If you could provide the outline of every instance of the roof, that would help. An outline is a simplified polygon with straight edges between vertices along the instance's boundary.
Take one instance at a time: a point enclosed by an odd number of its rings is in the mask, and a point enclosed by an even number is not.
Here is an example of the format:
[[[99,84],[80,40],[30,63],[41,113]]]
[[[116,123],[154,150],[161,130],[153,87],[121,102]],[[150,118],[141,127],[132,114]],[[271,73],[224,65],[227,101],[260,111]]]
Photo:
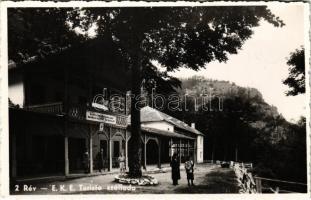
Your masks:
[[[141,130],[146,132],[162,136],[171,137],[179,138],[188,139],[196,139],[191,137],[190,137],[174,132],[167,131],[153,128],[145,127],[141,127]]]
[[[181,129],[188,131],[197,135],[203,135],[203,133],[202,133],[196,129],[191,127],[187,124],[175,118],[157,110],[149,106],[148,106],[141,108],[141,122],[150,122],[165,121]]]

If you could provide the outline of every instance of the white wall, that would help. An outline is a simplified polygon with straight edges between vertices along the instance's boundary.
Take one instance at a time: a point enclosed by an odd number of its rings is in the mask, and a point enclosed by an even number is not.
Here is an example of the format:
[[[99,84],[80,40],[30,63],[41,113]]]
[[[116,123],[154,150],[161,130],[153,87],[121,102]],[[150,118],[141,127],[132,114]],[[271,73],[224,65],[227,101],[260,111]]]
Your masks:
[[[146,122],[142,123],[142,125],[140,126],[146,127],[158,129],[167,131],[174,132],[174,126],[169,123],[165,121],[160,121],[156,122]]]
[[[9,84],[9,88],[8,95],[10,99],[12,102],[13,103],[20,106],[21,107],[23,107],[24,101],[24,85],[23,80],[21,75],[17,76],[16,77],[14,83]]]
[[[203,150],[204,144],[203,146],[204,142],[204,137],[200,135],[198,136],[197,137],[197,142],[196,140],[197,148],[197,163],[203,163],[203,156],[204,148]]]

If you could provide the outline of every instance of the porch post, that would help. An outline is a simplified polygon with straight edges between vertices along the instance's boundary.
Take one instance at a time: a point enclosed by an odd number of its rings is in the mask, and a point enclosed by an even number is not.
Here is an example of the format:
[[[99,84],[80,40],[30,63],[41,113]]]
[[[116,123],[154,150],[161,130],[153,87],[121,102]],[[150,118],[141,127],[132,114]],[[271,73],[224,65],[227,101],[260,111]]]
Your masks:
[[[65,176],[68,176],[69,174],[69,155],[68,151],[69,145],[67,131],[68,133],[68,118],[69,112],[68,114],[69,106],[69,88],[68,84],[69,78],[68,71],[68,67],[67,65],[64,69],[64,96],[63,109],[65,113],[64,120],[64,136],[65,134],[64,141],[64,158]]]
[[[170,155],[172,161],[173,151],[173,139],[171,137],[170,142],[170,150],[171,150],[170,154],[171,156]]]
[[[92,140],[92,134],[90,134],[89,143],[89,157],[90,157],[89,161],[90,171],[88,172],[93,173],[93,155]]]
[[[146,137],[146,132],[144,135],[144,169],[147,170],[146,167],[146,162],[147,158],[146,153],[147,152],[146,149],[147,147],[146,142],[147,144]]]
[[[92,173],[93,173],[93,143],[92,145],[93,138],[91,125],[89,123],[88,127],[89,131],[89,158],[90,156],[89,163],[90,168],[89,172]],[[91,105],[92,101],[92,84],[93,86],[92,80],[93,80],[91,72],[89,70],[88,75],[87,83],[88,85],[88,99],[87,104],[90,103]]]
[[[128,139],[128,133],[126,129],[125,131],[125,158],[126,166],[125,164],[126,168],[127,171],[128,168],[128,142],[127,137]]]
[[[111,171],[112,169],[112,147],[111,132],[111,127],[109,127],[109,139],[108,143],[109,157],[109,169],[107,170]]]
[[[161,169],[161,138],[159,138],[158,141],[158,168]]]
[[[68,136],[65,136],[64,139],[64,150],[65,164],[64,162],[65,166],[65,176],[68,176],[69,174],[69,163],[68,148]]]
[[[181,164],[181,138],[179,141],[179,161]]]
[[[187,155],[190,156],[190,147],[189,138],[187,141]]]
[[[196,152],[197,154],[197,143],[195,139],[193,142],[194,143],[193,146],[194,147],[193,154],[193,159],[195,163],[197,163],[197,159],[196,154],[197,156]]]

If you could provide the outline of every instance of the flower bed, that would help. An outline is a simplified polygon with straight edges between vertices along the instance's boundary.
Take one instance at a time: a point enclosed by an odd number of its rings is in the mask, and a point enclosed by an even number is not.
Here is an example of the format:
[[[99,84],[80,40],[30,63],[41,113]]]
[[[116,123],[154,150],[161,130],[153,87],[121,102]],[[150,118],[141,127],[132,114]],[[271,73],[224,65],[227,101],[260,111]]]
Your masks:
[[[120,174],[116,176],[115,177],[115,182],[123,184],[139,185],[144,186],[159,185],[158,180],[151,176],[147,175],[145,175],[139,178],[131,178],[126,174]]]

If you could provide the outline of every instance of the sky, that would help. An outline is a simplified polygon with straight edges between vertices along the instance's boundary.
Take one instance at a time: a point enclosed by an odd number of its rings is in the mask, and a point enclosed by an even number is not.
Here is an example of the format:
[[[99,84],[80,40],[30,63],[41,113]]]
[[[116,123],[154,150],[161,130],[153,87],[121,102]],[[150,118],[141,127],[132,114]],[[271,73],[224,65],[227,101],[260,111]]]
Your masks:
[[[241,50],[235,55],[230,55],[229,59],[226,63],[212,62],[207,64],[206,68],[196,72],[192,70],[183,68],[171,74],[176,77],[185,78],[196,75],[218,80],[224,80],[234,82],[240,86],[257,88],[262,93],[264,100],[268,103],[277,107],[279,112],[289,121],[297,121],[300,116],[306,116],[305,95],[291,96],[286,96],[285,93],[289,88],[281,82],[288,76],[288,70],[289,66],[286,63],[290,53],[304,44],[304,17],[303,6],[281,3],[269,7],[272,12],[281,18],[286,25],[280,28],[278,28],[264,21],[261,22],[259,27],[254,28],[254,32],[253,37],[246,41]]]

